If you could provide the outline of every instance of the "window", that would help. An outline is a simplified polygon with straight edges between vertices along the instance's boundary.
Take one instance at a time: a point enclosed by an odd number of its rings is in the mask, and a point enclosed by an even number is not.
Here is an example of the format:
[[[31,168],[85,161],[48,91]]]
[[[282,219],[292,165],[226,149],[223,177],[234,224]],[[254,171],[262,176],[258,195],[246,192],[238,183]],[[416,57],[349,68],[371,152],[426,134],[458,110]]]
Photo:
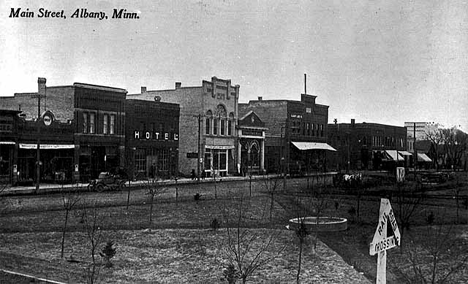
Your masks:
[[[225,119],[221,119],[220,134],[224,136],[225,134],[225,125],[226,127],[225,123]]]
[[[217,119],[214,120],[214,123],[213,128],[214,126],[213,133],[215,135],[225,135],[226,133],[226,131],[225,126],[226,128],[227,112],[225,106],[224,106],[221,104],[219,104],[216,109],[215,117],[216,115]],[[220,128],[218,133],[218,127]]]
[[[88,113],[83,113],[83,133],[88,133]]]
[[[109,134],[114,134],[115,132],[115,115],[110,115],[110,121]]]
[[[310,123],[307,123],[306,127],[307,131],[307,136],[310,136],[310,129],[311,131],[310,127]]]
[[[211,110],[208,110],[206,114],[205,132],[205,134],[209,135],[210,134],[211,134],[212,115],[212,114]]]
[[[95,115],[94,113],[90,113],[89,120],[89,133],[93,134],[94,132],[95,134]]]
[[[146,171],[146,156],[145,149],[137,149],[135,153],[135,169],[137,173],[145,173]]]
[[[106,113],[103,117],[103,134],[108,134],[108,121],[109,117]]]
[[[319,136],[323,137],[324,135],[324,128],[322,123],[320,126],[321,135]]]
[[[234,125],[234,114],[232,112],[229,114],[228,129],[228,134],[229,136],[233,135],[234,132],[235,134]]]
[[[213,124],[213,135],[217,135],[218,133],[218,119],[215,118]]]

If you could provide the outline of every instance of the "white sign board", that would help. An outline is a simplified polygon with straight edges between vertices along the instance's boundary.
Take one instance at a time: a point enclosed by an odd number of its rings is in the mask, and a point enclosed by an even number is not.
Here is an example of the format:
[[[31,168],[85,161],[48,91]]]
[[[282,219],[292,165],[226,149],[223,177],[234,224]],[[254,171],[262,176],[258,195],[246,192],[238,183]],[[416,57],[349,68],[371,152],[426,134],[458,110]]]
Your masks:
[[[401,237],[396,221],[395,216],[388,199],[382,198],[381,200],[379,216],[379,222],[370,247],[370,255],[374,255],[379,252],[390,249],[394,247],[399,245]],[[392,230],[394,235],[387,236],[387,225],[390,224]]]
[[[397,166],[396,171],[397,182],[403,182],[405,179],[405,168],[403,167],[398,167]]]
[[[370,245],[370,255],[378,254],[377,261],[377,272],[376,283],[381,284],[386,284],[386,250],[387,250],[399,245],[401,240],[401,236],[396,222],[395,216],[388,199],[382,198],[381,201],[379,213],[379,220],[378,225],[371,244]]]

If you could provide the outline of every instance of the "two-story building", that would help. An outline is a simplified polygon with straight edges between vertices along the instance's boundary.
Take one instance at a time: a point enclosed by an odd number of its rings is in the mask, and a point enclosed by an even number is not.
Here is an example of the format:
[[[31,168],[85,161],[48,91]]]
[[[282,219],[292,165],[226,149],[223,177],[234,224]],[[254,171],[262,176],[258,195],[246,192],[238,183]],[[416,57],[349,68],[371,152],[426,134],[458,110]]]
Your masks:
[[[401,166],[406,166],[412,154],[406,151],[407,135],[407,131],[406,127],[397,126],[374,123],[356,123],[353,118],[350,123],[337,123],[328,125],[328,141],[333,147],[337,149],[337,152],[329,157],[330,166],[337,170],[353,170],[372,169],[376,170],[383,169],[391,169],[398,165]]]
[[[36,162],[38,138],[41,145],[39,149],[41,171],[40,180],[47,179],[55,172],[65,173],[68,179],[86,181],[98,175],[100,171],[108,171],[124,166],[124,160],[125,142],[124,138],[125,120],[125,106],[126,90],[117,88],[79,83],[66,86],[46,86],[46,78],[38,78],[38,92],[30,93],[16,93],[11,97],[0,97],[0,108],[21,111],[21,115],[25,122],[18,125],[17,131],[18,141],[15,145],[18,149],[18,158],[16,166],[21,178],[33,178],[33,169]],[[68,168],[58,172],[57,165],[66,164]],[[55,161],[52,165],[49,160]],[[36,130],[38,124],[40,129]],[[48,169],[50,163],[50,173]]]
[[[239,104],[239,112],[242,116],[251,111],[255,112],[264,123],[266,128],[265,141],[265,167],[268,172],[300,173],[326,170],[326,151],[334,151],[333,147],[327,144],[327,136],[328,106],[316,103],[316,96],[307,94],[301,94],[301,101],[287,100],[265,100],[261,97],[246,104]]]
[[[180,109],[178,104],[166,103],[158,101],[148,101],[142,100],[126,99],[126,128],[125,132],[126,156],[126,165],[129,170],[128,174],[133,177],[138,178],[157,177],[170,177],[178,174],[179,121]]]
[[[179,171],[185,175],[195,172],[199,177],[203,170],[208,177],[214,173],[223,176],[238,172],[236,147],[237,139],[236,126],[238,117],[237,112],[239,92],[239,85],[231,85],[231,81],[212,77],[211,81],[202,81],[201,86],[183,87],[180,82],[175,82],[175,89],[161,90],[149,90],[145,87],[141,87],[141,94],[128,94],[127,99],[133,99],[174,103],[180,104],[179,133],[179,149],[178,153]]]

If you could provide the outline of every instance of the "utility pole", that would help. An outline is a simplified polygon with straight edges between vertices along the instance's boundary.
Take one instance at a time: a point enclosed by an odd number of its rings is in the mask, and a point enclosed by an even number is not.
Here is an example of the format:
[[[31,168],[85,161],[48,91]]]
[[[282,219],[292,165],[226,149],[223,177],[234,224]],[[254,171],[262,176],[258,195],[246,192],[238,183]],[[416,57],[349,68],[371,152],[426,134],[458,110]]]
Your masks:
[[[38,102],[37,117],[36,123],[37,127],[37,135],[36,168],[36,185],[34,193],[38,193],[39,192],[40,184],[40,168],[41,164],[40,159],[40,143],[41,121],[42,123],[41,116],[41,97],[46,95],[45,92],[45,87],[46,79],[44,78],[38,78],[38,86],[39,86],[37,95],[33,95],[32,98],[37,98]]]
[[[201,114],[198,114],[198,151],[197,168],[197,180],[199,184],[200,182],[200,173],[201,155],[201,148],[200,150],[201,141],[200,143],[201,137]]]
[[[414,123],[413,126],[413,141],[414,159],[414,178],[416,181],[416,172],[418,160],[418,156],[416,146],[416,123]]]

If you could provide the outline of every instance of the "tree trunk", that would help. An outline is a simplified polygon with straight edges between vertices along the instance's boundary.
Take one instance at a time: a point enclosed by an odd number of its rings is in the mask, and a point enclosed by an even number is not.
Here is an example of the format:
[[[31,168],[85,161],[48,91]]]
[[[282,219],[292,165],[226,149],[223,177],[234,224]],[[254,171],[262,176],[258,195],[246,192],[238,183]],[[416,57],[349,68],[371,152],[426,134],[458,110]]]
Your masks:
[[[151,195],[150,208],[149,224],[149,228],[151,231],[152,225],[152,217],[153,207],[154,195]]]
[[[303,240],[300,240],[299,253],[298,265],[298,269],[296,277],[296,283],[299,284],[300,282],[300,276],[301,268],[302,256],[303,244]]]
[[[61,251],[61,258],[63,258],[64,254],[64,244],[66,231],[67,225],[68,220],[69,210],[66,210],[65,221],[62,234]]]

